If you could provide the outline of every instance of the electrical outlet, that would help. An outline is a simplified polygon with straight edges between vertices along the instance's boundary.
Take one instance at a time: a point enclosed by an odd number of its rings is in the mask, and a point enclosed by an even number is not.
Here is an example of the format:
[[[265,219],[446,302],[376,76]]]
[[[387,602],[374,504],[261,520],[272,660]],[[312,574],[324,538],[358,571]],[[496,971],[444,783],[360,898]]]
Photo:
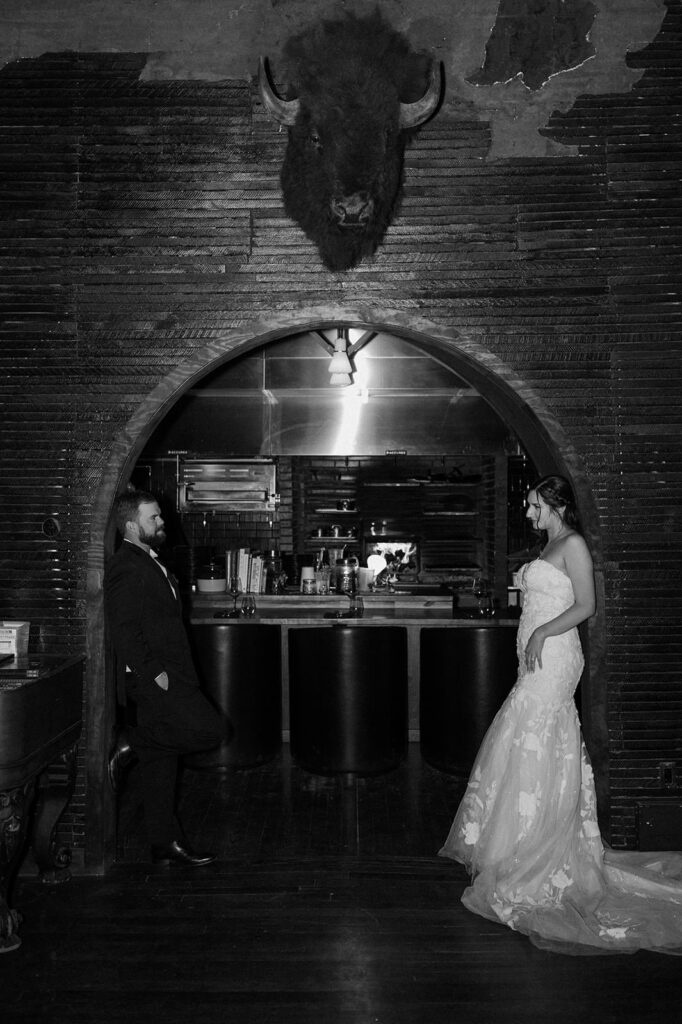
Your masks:
[[[659,763],[659,784],[661,789],[674,789],[679,788],[682,781],[682,769],[672,761],[663,761]]]

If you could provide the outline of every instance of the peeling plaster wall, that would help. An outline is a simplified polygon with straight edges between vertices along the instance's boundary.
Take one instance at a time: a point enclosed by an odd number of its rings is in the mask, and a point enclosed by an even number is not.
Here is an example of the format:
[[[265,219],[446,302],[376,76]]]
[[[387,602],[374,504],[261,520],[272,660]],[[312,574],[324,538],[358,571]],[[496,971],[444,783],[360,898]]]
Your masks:
[[[553,111],[568,111],[579,94],[626,93],[640,77],[642,71],[627,66],[626,53],[641,49],[657,35],[665,14],[665,0],[594,0],[595,17],[589,33],[594,56],[574,68],[553,75],[541,88],[530,90],[509,60],[509,77],[489,85],[473,85],[472,80],[484,65],[491,33],[515,9],[521,22],[528,21],[528,39],[549,49],[557,41],[534,33],[539,3],[526,0],[385,0],[380,4],[396,28],[407,33],[415,47],[430,52],[444,64],[447,77],[445,109],[460,116],[466,111],[491,124],[492,142],[486,159],[520,156],[565,155],[566,150],[541,134]],[[287,37],[314,17],[346,10],[365,12],[371,5],[362,0],[146,0],[5,0],[0,13],[0,63],[62,51],[144,52],[151,54],[140,76],[147,80],[246,80],[255,75],[259,54],[270,54],[274,65]],[[582,0],[561,0],[562,8],[574,4],[577,14],[585,8]],[[551,14],[557,0],[542,0]]]

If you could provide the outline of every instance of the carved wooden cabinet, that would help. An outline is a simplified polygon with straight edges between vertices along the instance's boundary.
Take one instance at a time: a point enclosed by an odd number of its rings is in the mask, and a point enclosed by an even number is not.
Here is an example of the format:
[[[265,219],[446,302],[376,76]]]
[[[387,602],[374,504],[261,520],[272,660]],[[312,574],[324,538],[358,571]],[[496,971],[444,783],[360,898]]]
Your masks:
[[[17,658],[0,668],[0,949],[7,952],[21,944],[17,932],[19,914],[9,907],[10,887],[30,830],[32,851],[42,879],[50,883],[69,878],[70,850],[56,844],[55,829],[73,791],[76,768],[76,749],[81,730],[82,702],[82,661],[80,657],[43,656]]]

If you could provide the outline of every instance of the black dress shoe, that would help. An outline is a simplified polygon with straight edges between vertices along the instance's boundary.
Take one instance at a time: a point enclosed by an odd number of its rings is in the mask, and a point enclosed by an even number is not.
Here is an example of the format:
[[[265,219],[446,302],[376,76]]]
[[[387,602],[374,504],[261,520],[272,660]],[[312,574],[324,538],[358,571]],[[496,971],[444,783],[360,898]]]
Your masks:
[[[165,846],[152,845],[151,850],[152,863],[159,865],[177,864],[182,866],[193,867],[208,865],[216,860],[216,856],[208,853],[196,853],[190,849],[181,845],[176,840]]]
[[[130,767],[137,757],[128,740],[127,734],[122,730],[118,734],[109,756],[108,765],[108,772],[110,784],[114,794],[119,794],[124,773]]]

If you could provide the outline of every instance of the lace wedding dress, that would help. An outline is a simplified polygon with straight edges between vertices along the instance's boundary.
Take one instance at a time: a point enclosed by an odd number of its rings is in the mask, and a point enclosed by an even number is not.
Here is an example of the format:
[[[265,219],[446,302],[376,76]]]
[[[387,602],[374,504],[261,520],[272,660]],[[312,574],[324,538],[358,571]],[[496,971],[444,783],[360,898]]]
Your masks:
[[[635,951],[640,948],[682,955],[682,854],[604,851],[598,825],[593,773],[582,738],[573,695],[585,662],[576,628],[546,640],[542,653],[542,668],[527,672],[522,655],[533,629],[572,606],[574,599],[570,578],[550,563],[538,558],[524,566],[520,580],[525,599],[516,642],[520,668],[517,681],[484,737],[462,801],[441,854],[467,866],[473,879],[461,898],[467,909],[526,934],[541,948],[576,954]]]

